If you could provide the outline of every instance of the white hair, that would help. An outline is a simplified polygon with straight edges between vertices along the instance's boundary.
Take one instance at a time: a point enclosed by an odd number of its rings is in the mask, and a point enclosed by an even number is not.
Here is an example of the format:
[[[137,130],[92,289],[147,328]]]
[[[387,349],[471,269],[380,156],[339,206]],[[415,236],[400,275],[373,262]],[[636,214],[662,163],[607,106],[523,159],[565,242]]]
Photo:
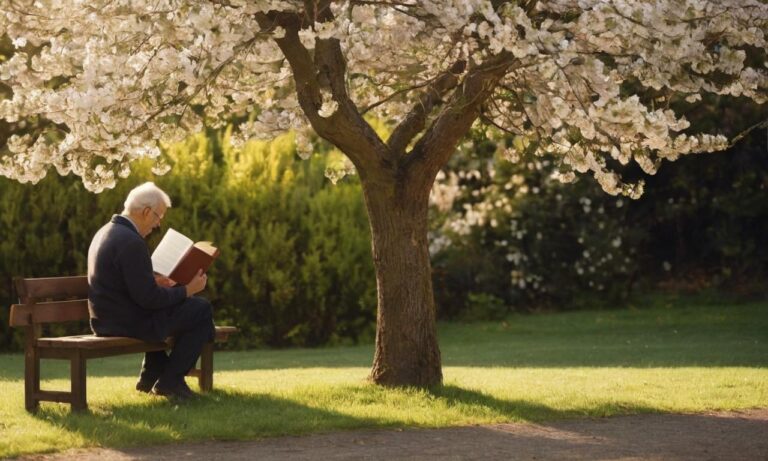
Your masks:
[[[123,213],[137,212],[147,207],[154,209],[163,202],[167,208],[171,206],[171,200],[169,196],[152,182],[146,182],[136,187],[130,191],[124,203],[124,208]]]

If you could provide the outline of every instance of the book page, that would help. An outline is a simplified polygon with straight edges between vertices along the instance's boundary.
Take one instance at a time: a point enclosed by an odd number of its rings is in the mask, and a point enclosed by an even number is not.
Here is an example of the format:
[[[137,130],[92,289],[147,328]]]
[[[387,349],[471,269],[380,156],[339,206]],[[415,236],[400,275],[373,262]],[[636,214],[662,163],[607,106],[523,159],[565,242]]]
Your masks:
[[[151,258],[154,272],[167,276],[172,273],[176,266],[193,244],[192,240],[170,227],[153,253]]]
[[[202,242],[197,242],[193,245],[197,248],[209,255],[215,257],[218,250],[210,241],[200,241]]]

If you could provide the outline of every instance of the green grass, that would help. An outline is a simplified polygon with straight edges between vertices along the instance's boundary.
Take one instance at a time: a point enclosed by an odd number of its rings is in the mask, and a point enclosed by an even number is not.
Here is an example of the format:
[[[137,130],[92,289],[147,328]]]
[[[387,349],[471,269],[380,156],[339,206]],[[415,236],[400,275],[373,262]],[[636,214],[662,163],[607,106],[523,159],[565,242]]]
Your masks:
[[[135,355],[89,361],[89,414],[70,414],[67,406],[46,402],[35,416],[25,413],[23,406],[23,357],[18,354],[0,355],[0,458],[79,447],[145,445],[205,439],[231,440],[356,428],[389,427],[435,427],[511,421],[543,422],[556,419],[658,412],[699,412],[768,406],[768,302],[745,304],[705,304],[671,308],[662,303],[639,309],[514,316],[501,323],[444,324],[439,327],[446,385],[435,390],[385,389],[364,382],[372,359],[372,345],[308,350],[217,352],[215,382],[216,390],[199,401],[179,406],[132,390],[140,357]],[[63,361],[43,361],[44,389],[67,389],[68,368]]]

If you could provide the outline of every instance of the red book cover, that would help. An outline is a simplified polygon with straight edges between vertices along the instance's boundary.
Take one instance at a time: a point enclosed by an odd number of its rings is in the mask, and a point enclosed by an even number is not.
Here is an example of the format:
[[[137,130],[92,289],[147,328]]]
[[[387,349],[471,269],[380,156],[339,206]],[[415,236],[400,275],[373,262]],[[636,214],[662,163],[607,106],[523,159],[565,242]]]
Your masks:
[[[181,285],[187,285],[199,270],[207,271],[213,260],[217,258],[220,252],[209,242],[197,242],[190,248],[168,277]]]

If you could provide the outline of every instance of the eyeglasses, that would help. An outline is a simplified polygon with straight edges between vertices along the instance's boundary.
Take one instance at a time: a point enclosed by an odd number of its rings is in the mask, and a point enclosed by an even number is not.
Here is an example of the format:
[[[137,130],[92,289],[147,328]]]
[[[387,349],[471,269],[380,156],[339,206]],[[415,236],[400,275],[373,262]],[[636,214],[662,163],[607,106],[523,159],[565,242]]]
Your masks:
[[[154,214],[158,221],[162,221],[164,217],[159,214],[154,210],[151,208],[150,207],[150,211]]]

